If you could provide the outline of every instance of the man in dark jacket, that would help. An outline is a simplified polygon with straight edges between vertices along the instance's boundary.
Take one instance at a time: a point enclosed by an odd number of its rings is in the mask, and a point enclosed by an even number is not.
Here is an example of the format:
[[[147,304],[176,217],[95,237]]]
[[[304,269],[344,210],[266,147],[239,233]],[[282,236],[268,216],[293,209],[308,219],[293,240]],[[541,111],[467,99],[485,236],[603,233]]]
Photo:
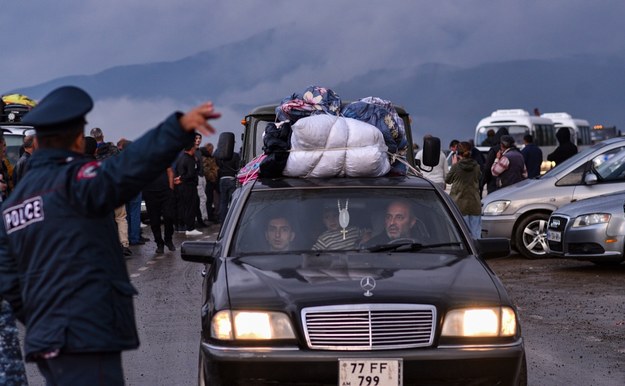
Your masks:
[[[67,85],[51,92],[23,118],[25,122],[35,127],[40,147],[31,158],[29,171],[7,201],[3,202],[3,223],[0,227],[0,293],[11,305],[18,319],[26,325],[25,344],[26,360],[36,362],[48,385],[124,385],[124,378],[121,359],[121,351],[137,348],[139,344],[132,297],[137,293],[130,281],[113,217],[113,209],[126,202],[168,167],[185,144],[193,140],[194,128],[210,135],[214,130],[206,120],[219,117],[211,103],[201,105],[185,114],[177,113],[136,141],[132,148],[103,162],[88,159],[83,155],[85,116],[93,108],[93,100],[84,90]]]
[[[185,225],[185,234],[188,236],[198,236],[203,233],[195,228],[195,220],[197,212],[199,199],[197,188],[198,184],[198,168],[197,161],[195,157],[195,153],[196,147],[194,143],[190,143],[184,148],[184,152],[178,157],[176,163],[174,183],[177,187],[179,195],[178,202],[180,212],[179,214]]]
[[[523,155],[528,174],[528,178],[534,178],[540,176],[541,166],[543,159],[543,154],[541,149],[533,143],[533,137],[531,134],[527,134],[523,137],[525,145],[521,151],[522,155]]]
[[[547,161],[553,161],[557,165],[574,155],[578,152],[577,146],[571,142],[571,134],[568,128],[562,127],[557,130],[556,137],[558,139],[559,145],[554,151],[547,156]]]

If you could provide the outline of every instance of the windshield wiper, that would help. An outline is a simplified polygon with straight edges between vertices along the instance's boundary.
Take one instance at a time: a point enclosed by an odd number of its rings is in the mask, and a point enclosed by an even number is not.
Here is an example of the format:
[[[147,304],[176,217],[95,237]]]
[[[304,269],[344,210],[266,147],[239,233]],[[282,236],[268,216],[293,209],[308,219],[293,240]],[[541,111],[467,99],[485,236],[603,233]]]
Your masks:
[[[370,252],[397,251],[408,251],[412,252],[419,251],[426,249],[431,249],[439,247],[450,246],[460,246],[462,242],[453,242],[430,244],[426,244],[406,242],[405,243],[387,244],[377,245],[367,248]]]

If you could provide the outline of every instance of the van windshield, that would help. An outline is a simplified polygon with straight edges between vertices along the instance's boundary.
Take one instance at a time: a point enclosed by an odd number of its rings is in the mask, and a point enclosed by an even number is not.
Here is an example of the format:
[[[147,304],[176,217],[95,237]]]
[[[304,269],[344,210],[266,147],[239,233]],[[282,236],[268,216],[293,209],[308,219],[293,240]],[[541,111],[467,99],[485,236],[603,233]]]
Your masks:
[[[475,143],[479,146],[491,146],[485,141],[487,138],[487,134],[489,130],[493,130],[496,134],[499,129],[504,128],[508,130],[509,135],[513,136],[516,144],[523,144],[523,136],[529,132],[529,128],[527,126],[519,125],[490,125],[488,126],[484,126],[479,128],[476,133]]]

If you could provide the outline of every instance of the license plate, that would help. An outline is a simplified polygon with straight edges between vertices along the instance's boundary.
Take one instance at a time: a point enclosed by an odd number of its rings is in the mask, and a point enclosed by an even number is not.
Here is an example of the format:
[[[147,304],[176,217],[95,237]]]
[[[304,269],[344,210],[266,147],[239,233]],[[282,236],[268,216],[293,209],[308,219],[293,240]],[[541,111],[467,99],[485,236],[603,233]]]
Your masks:
[[[403,371],[401,359],[369,359],[365,360],[359,359],[339,359],[339,386],[402,386],[402,377]]]
[[[547,233],[547,238],[549,241],[560,242],[561,242],[561,232],[557,231],[548,230]]]

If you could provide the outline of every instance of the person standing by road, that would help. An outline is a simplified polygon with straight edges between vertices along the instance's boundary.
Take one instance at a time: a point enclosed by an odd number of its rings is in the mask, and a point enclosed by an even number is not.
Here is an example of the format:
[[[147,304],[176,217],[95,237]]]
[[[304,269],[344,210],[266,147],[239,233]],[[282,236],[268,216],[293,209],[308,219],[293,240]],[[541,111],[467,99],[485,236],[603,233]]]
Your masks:
[[[142,194],[146,207],[149,222],[155,242],[157,246],[156,253],[160,254],[164,253],[164,246],[167,246],[170,251],[176,251],[173,242],[175,211],[173,184],[174,172],[170,166],[166,171],[161,173],[157,178],[143,189]],[[164,236],[161,232],[161,222],[163,225]]]
[[[576,145],[572,143],[571,138],[571,134],[568,128],[564,127],[560,127],[556,134],[559,144],[554,151],[547,156],[547,160],[553,162],[557,165],[563,162],[577,153],[578,149]]]
[[[496,158],[492,166],[491,171],[492,175],[496,177],[497,189],[503,188],[527,178],[527,171],[523,156],[519,150],[515,145],[514,138],[509,135],[503,135],[500,140],[500,150],[496,153]]]
[[[543,154],[541,149],[533,143],[533,137],[531,134],[527,134],[523,137],[525,146],[521,151],[524,158],[525,163],[528,175],[528,178],[534,178],[540,175],[540,171],[543,158]]]
[[[199,199],[197,190],[198,180],[197,161],[195,157],[195,151],[196,149],[195,142],[189,144],[184,148],[184,152],[180,155],[176,163],[176,168],[175,173],[174,184],[178,186],[179,193],[178,202],[181,217],[184,223],[186,236],[197,236],[203,233],[195,228],[195,220],[198,208],[198,203]]]
[[[208,216],[206,210],[206,203],[207,199],[205,189],[206,191],[206,180],[204,175],[203,158],[203,154],[201,150],[201,145],[202,137],[198,132],[195,137],[195,150],[196,168],[198,176],[197,192],[198,194],[198,206],[196,210],[196,224],[198,228],[203,228],[208,226],[204,221]]]
[[[0,293],[11,305],[18,319],[26,325],[25,350],[26,361],[35,361],[48,385],[103,385],[116,386],[124,384],[121,351],[138,348],[139,343],[132,298],[137,292],[130,281],[113,219],[113,210],[126,202],[170,165],[182,147],[193,140],[195,129],[209,135],[215,132],[208,120],[219,117],[210,101],[185,113],[176,113],[138,139],[128,150],[103,162],[90,160],[83,155],[85,118],[94,105],[91,97],[81,88],[65,86],[52,91],[24,117],[24,122],[35,126],[40,148],[31,157],[31,168],[3,206],[3,222],[0,228]]]
[[[123,252],[125,256],[131,256],[132,252],[129,247],[130,243],[129,241],[126,205],[124,204],[114,209],[115,219],[117,227],[119,239]],[[120,153],[119,148],[111,142],[105,142],[103,132],[98,126],[90,130],[91,137],[95,138],[97,144],[96,149],[95,156],[98,161],[103,161]]]
[[[484,185],[486,185],[487,193],[491,193],[498,189],[497,184],[497,179],[491,174],[492,167],[497,157],[497,155],[501,148],[500,143],[501,137],[505,135],[509,135],[508,128],[506,127],[500,127],[495,134],[493,141],[495,142],[495,145],[491,146],[486,157],[486,159],[483,170],[481,183],[480,187],[480,191],[484,191],[483,190]]]
[[[139,194],[129,200],[125,205],[126,213],[126,220],[127,224],[129,245],[134,246],[145,244],[146,239],[143,238],[141,234],[141,208],[142,196],[140,192]],[[117,147],[120,152],[126,149],[133,141],[123,139],[118,142]]]
[[[458,161],[453,165],[446,177],[446,183],[451,184],[451,188],[450,195],[460,210],[472,234],[473,238],[477,239],[481,237],[481,203],[478,190],[480,181],[480,166],[476,160],[472,158],[471,151],[472,145],[468,142],[460,142],[457,147],[457,151]]]
[[[211,143],[207,143],[205,147],[201,148],[203,156],[203,169],[206,182],[205,192],[206,196],[206,209],[208,222],[219,223],[218,216],[218,195],[219,197],[218,188],[218,170],[217,161],[213,155],[214,145]]]
[[[16,186],[19,181],[22,177],[28,170],[28,161],[33,152],[37,149],[37,143],[35,134],[34,130],[28,130],[25,134],[23,141],[23,147],[24,151],[18,160],[15,166],[13,174],[13,185]]]

